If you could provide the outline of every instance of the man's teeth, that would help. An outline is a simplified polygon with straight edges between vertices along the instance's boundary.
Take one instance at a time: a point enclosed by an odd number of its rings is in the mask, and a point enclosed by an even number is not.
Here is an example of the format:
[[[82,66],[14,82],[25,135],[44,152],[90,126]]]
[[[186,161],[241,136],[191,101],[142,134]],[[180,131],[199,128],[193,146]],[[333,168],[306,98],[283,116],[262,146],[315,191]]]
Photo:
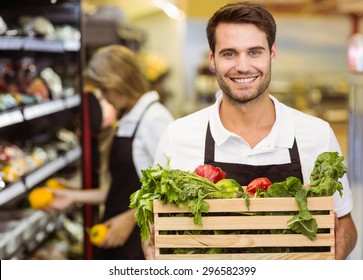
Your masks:
[[[232,79],[234,82],[241,83],[246,83],[251,82],[255,80],[255,77],[251,77],[253,78],[244,78],[236,79],[238,78]]]

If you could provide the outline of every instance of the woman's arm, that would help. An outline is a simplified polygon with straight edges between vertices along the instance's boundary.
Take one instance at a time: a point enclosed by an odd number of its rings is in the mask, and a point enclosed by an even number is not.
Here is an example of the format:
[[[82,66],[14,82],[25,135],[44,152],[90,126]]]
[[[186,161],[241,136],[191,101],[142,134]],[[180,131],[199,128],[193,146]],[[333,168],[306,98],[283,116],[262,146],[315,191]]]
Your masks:
[[[53,194],[55,198],[50,205],[49,208],[54,209],[62,210],[67,208],[77,203],[84,204],[91,204],[96,205],[104,203],[107,195],[107,191],[103,190],[96,189],[86,190],[80,190],[60,189],[62,190],[54,189],[49,189]]]
[[[110,248],[124,245],[127,240],[128,240],[136,225],[134,216],[137,209],[129,209],[115,216],[104,222],[105,225],[109,226],[109,230],[107,235],[104,240],[99,246],[105,248]]]

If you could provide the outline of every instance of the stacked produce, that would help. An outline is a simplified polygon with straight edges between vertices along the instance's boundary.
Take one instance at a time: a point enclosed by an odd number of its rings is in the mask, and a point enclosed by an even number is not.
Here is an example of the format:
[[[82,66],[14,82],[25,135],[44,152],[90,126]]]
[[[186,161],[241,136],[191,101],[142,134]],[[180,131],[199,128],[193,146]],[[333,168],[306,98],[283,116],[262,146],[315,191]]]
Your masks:
[[[142,171],[142,187],[130,196],[130,208],[137,208],[135,219],[141,230],[141,237],[144,241],[150,237],[150,226],[154,223],[153,200],[157,200],[174,205],[178,207],[187,206],[192,214],[194,223],[202,226],[202,213],[208,213],[209,205],[205,200],[210,199],[243,198],[248,207],[252,197],[253,198],[294,197],[299,210],[292,217],[288,222],[289,231],[303,234],[311,240],[315,239],[318,227],[315,219],[307,207],[307,197],[330,196],[337,191],[342,195],[342,185],[339,181],[347,170],[343,162],[345,158],[334,152],[324,152],[317,157],[310,179],[310,185],[305,185],[296,177],[288,177],[284,182],[270,182],[268,178],[257,178],[244,188],[236,181],[228,177],[221,169],[208,165],[198,166],[194,172],[190,172],[172,169],[158,165]],[[287,233],[288,230],[278,231],[273,233]],[[190,234],[189,231],[183,234]]]

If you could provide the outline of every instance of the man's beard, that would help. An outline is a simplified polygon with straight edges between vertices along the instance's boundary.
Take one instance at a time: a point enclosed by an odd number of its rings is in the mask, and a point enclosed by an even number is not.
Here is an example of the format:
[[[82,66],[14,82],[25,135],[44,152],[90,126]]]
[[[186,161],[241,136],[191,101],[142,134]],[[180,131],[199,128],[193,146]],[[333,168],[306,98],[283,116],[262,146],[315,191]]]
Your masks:
[[[220,88],[224,94],[224,95],[231,103],[236,104],[244,105],[252,102],[258,99],[268,88],[270,83],[271,77],[271,73],[272,72],[268,71],[266,77],[266,79],[260,84],[259,85],[252,94],[234,94],[234,90],[217,74],[217,80]],[[242,84],[236,91],[240,92],[244,92],[243,86]],[[246,87],[245,91],[250,91],[249,87]]]

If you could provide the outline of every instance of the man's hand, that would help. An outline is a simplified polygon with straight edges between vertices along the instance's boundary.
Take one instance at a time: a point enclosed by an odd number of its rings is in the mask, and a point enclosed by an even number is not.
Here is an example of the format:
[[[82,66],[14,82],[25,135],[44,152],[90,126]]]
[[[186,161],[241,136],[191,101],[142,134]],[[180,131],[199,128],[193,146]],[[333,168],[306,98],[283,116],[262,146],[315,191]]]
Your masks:
[[[357,238],[357,232],[354,223],[352,219],[351,214],[348,214],[342,217],[338,218],[335,213],[335,258],[338,260],[342,260],[346,259],[348,255],[352,252],[356,244]]]
[[[146,260],[154,260],[155,258],[155,232],[154,225],[153,225],[150,227],[151,233],[150,239],[146,240],[147,241],[142,240],[142,248]]]

